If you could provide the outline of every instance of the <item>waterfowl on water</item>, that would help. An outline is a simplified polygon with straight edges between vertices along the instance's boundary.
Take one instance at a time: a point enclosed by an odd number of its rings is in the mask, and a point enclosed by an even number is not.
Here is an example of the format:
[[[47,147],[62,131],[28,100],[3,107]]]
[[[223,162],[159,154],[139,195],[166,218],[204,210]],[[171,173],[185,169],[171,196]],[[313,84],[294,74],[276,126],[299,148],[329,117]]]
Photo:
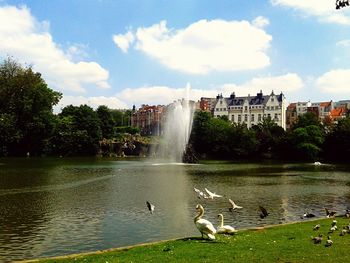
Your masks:
[[[150,211],[150,212],[152,215],[155,209],[155,205],[152,204],[148,201],[146,201],[147,206],[149,211]]]
[[[259,206],[260,212],[261,210],[260,218],[262,219],[268,216],[269,214],[265,208],[261,206]]]
[[[323,235],[321,234],[320,233],[318,237],[312,237],[312,239],[314,242],[314,244],[318,244],[321,243],[322,239],[323,239]]]
[[[237,232],[237,230],[233,227],[228,225],[224,225],[224,219],[222,214],[218,214],[219,225],[218,225],[217,229],[217,233],[220,234],[233,234]]]
[[[230,210],[231,212],[235,210],[236,209],[240,209],[244,207],[236,205],[234,201],[230,199],[228,199],[230,203],[230,204],[233,206],[229,208],[229,212]]]
[[[208,198],[213,199],[215,198],[213,197],[222,197],[222,195],[219,195],[210,191],[206,188],[205,189],[205,190],[208,194],[209,195]]]
[[[335,217],[336,211],[330,211],[326,208],[324,208],[326,213],[326,217],[328,218]]]
[[[307,212],[306,213],[305,212],[301,218],[311,218],[315,217],[315,215],[311,213]]]
[[[194,221],[194,222],[197,228],[201,233],[203,239],[204,235],[208,237],[208,239],[212,240],[216,240],[215,239],[216,230],[211,222],[205,219],[202,219],[202,217],[204,213],[204,209],[199,203],[196,207],[196,211],[199,213],[195,216]]]
[[[197,196],[200,200],[201,198],[208,199],[209,197],[207,195],[200,190],[194,187],[194,191],[196,192],[198,196]]]

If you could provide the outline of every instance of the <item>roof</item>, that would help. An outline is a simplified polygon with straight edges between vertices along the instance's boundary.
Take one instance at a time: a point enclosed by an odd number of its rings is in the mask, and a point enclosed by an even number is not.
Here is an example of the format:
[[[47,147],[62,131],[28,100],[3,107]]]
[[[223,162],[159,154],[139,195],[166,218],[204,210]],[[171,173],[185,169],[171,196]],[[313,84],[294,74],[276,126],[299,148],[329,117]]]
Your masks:
[[[346,109],[342,107],[338,107],[340,108],[336,108],[332,110],[331,109],[330,116],[332,118],[337,118],[341,117],[346,113]]]

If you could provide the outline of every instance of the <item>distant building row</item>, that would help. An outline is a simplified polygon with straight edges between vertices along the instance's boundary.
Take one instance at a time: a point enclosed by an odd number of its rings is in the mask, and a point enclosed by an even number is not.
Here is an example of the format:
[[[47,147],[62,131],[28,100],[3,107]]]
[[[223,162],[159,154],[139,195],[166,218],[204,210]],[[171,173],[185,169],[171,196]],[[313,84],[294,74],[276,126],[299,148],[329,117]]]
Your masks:
[[[297,120],[299,116],[307,112],[313,112],[318,116],[320,121],[327,123],[335,122],[349,114],[350,106],[350,100],[346,100],[337,102],[319,102],[315,103],[307,102],[299,102],[287,104],[286,99],[283,93],[276,94],[272,91],[269,95],[264,95],[261,90],[256,96],[236,96],[234,92],[228,97],[223,97],[221,93],[215,98],[208,98],[202,97],[199,101],[195,103],[196,109],[210,112],[215,118],[226,116],[232,123],[245,123],[248,128],[258,124],[265,118],[269,117],[278,125],[285,129],[290,129]],[[160,105],[155,106],[143,105],[137,111],[134,107],[131,118],[131,125],[140,129],[142,134],[147,135],[158,135],[162,134],[162,123],[164,123],[166,110],[168,106]]]

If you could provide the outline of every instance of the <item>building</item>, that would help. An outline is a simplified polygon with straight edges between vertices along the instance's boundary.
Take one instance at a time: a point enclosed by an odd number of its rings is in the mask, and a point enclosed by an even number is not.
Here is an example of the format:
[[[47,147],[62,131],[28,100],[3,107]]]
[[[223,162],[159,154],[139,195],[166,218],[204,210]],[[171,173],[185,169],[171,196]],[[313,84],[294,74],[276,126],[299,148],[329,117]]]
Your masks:
[[[216,98],[213,98],[201,97],[200,102],[200,110],[205,111],[212,113],[213,113],[216,101]]]
[[[285,129],[286,129],[286,101],[285,97],[283,93],[276,95],[272,91],[270,95],[263,95],[262,91],[255,96],[236,97],[234,92],[228,98],[224,98],[220,93],[216,98],[216,100],[213,112],[213,117],[218,117],[227,116],[229,120],[235,123],[245,123],[249,129],[260,122],[265,118],[269,117],[278,125]]]
[[[286,129],[288,129],[288,130],[292,128],[293,124],[297,122],[298,117],[297,113],[296,106],[297,103],[290,103],[287,108],[286,111]]]
[[[153,106],[146,105],[142,105],[137,111],[134,106],[133,111],[131,117],[131,126],[139,128],[142,135],[160,135],[162,131],[162,119],[164,118],[165,106],[161,105]]]
[[[325,120],[324,119],[329,117],[331,112],[334,108],[334,104],[332,100],[331,101],[325,102],[317,102],[311,103],[311,107],[318,107],[319,116],[318,114],[318,116],[321,121]]]

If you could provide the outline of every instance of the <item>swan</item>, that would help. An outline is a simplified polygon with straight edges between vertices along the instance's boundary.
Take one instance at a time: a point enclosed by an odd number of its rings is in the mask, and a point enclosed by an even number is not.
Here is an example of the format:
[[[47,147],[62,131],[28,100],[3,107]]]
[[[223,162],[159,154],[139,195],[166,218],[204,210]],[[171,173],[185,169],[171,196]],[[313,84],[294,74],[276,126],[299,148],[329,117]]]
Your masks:
[[[151,214],[153,214],[155,207],[156,206],[152,204],[148,201],[146,201],[146,204]]]
[[[217,233],[220,234],[233,234],[237,232],[237,230],[233,227],[228,225],[224,225],[224,221],[223,216],[222,214],[218,214],[218,220],[220,224],[218,225],[217,229]]]
[[[222,197],[222,195],[219,195],[210,191],[206,188],[205,187],[205,191],[208,193],[209,197],[207,198],[214,199],[214,197]]]
[[[202,217],[204,213],[204,209],[199,203],[196,207],[196,211],[199,213],[195,216],[194,221],[194,222],[197,228],[201,233],[203,239],[203,235],[206,235],[209,239],[214,240],[215,240],[215,238],[216,230],[211,222],[205,219],[200,218]]]
[[[194,187],[194,191],[198,194],[198,198],[201,199],[201,197],[205,199],[206,199],[210,198],[204,193],[198,189]]]

